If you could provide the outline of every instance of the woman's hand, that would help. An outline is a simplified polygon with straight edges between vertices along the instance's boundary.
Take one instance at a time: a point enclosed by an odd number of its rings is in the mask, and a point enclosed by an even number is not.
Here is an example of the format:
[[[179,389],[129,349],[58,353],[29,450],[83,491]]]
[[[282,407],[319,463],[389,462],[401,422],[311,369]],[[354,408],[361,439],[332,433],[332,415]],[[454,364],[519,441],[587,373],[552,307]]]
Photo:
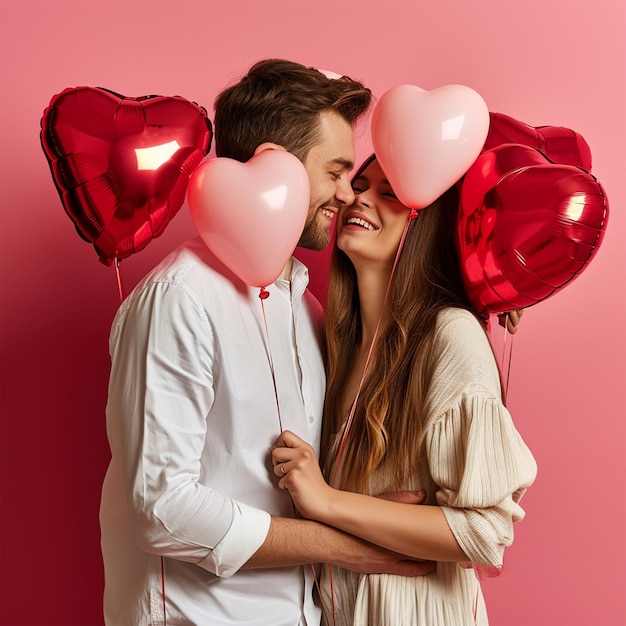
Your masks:
[[[421,560],[468,561],[452,532],[441,507],[433,505],[420,505],[426,495],[423,491],[399,491],[383,494],[378,497],[331,488],[324,480],[313,447],[289,431],[284,431],[270,449],[275,474],[279,479],[279,487],[288,490],[297,509],[303,517],[322,523],[408,558]]]
[[[498,316],[499,325],[506,328],[510,334],[516,334],[520,322],[525,309],[517,309],[499,315]]]
[[[290,494],[299,513],[305,518],[323,521],[333,494],[335,490],[330,487],[323,478],[315,452],[309,444],[290,431],[283,431],[271,448],[273,466],[275,475],[280,479],[278,484],[281,489],[286,489]]]

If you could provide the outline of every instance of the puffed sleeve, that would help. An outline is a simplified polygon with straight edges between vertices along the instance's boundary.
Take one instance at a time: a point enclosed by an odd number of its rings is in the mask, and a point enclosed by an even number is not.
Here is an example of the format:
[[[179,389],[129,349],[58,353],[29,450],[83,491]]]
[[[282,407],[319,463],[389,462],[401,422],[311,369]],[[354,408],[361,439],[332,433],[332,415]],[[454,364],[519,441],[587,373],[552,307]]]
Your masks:
[[[519,502],[527,487],[531,485],[536,475],[536,465],[532,455],[514,426],[509,413],[499,400],[476,394],[463,397],[459,405],[448,410],[427,432],[427,453],[433,479],[439,487],[436,497],[460,546],[473,564],[501,567],[505,548],[513,542],[513,523],[522,520],[525,514]]]
[[[534,458],[516,428],[509,412],[502,402],[500,382],[497,365],[486,334],[476,319],[466,311],[451,310],[442,316],[436,342],[434,375],[430,397],[429,414],[424,433],[427,459],[431,476],[438,487],[436,498],[458,543],[473,564],[501,568],[504,550],[513,540],[513,524],[525,517],[519,501],[536,476],[537,467]]]

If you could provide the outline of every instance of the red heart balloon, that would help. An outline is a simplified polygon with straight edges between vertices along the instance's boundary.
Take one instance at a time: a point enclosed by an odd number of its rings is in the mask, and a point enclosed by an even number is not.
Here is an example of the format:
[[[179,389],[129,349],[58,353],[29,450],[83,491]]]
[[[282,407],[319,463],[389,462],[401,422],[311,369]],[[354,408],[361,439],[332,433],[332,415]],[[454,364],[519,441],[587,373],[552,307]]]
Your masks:
[[[519,121],[512,117],[499,113],[490,113],[490,125],[483,151],[489,150],[505,143],[512,143],[526,145],[536,148],[546,155],[549,159],[557,163],[577,166],[591,172],[591,152],[588,144],[580,134],[568,128],[543,125],[545,126],[534,127]]]
[[[190,176],[210,149],[212,137],[212,126],[203,107],[177,96],[171,97],[155,95],[129,98],[103,88],[77,87],[67,89],[53,97],[41,120],[41,142],[65,210],[82,238],[94,245],[101,262],[109,266],[114,259],[123,259],[144,248],[154,238],[160,235],[183,204]]]
[[[464,282],[472,304],[483,313],[500,313],[532,305],[556,293],[581,273],[595,255],[602,241],[608,217],[608,200],[598,180],[582,168],[554,163],[538,150],[525,145],[504,144],[480,155],[463,179],[457,235],[457,245]]]

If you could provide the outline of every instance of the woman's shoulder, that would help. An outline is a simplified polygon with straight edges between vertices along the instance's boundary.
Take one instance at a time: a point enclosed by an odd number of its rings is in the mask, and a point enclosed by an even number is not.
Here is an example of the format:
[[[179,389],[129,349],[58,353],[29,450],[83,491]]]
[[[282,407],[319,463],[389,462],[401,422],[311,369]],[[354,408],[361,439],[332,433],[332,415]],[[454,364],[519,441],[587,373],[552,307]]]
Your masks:
[[[435,364],[434,383],[451,385],[454,380],[454,385],[467,391],[481,389],[490,393],[500,395],[500,378],[497,363],[484,325],[470,311],[459,308],[447,308],[440,312],[437,319],[433,349],[432,360]]]
[[[481,347],[489,347],[489,342],[485,327],[473,313],[466,309],[454,307],[449,307],[440,311],[437,317],[435,333],[435,339],[436,343],[450,344],[460,347],[470,347],[475,349]]]

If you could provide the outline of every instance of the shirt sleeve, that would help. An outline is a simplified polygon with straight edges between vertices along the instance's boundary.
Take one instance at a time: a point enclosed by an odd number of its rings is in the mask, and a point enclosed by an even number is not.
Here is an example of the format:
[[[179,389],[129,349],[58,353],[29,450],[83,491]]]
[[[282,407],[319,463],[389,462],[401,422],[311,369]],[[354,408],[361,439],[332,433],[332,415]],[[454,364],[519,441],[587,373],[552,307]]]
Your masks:
[[[235,501],[201,483],[201,459],[207,432],[206,417],[214,401],[213,381],[216,369],[214,335],[206,312],[192,292],[179,285],[164,282],[152,284],[132,295],[123,305],[115,321],[110,344],[112,364],[107,411],[107,420],[112,453],[121,455],[127,497],[139,545],[146,551],[194,563],[220,576],[229,577],[242,566],[265,540],[270,524],[270,514]]]
[[[426,454],[432,478],[439,488],[436,494],[436,501],[442,508],[452,532],[462,549],[474,565],[501,568],[505,548],[513,542],[513,524],[525,516],[518,502],[536,477],[536,462],[514,425],[509,411],[502,403],[497,365],[486,335],[475,318],[465,312],[453,314],[443,325],[438,341],[439,360],[434,381],[437,408],[425,431]]]

